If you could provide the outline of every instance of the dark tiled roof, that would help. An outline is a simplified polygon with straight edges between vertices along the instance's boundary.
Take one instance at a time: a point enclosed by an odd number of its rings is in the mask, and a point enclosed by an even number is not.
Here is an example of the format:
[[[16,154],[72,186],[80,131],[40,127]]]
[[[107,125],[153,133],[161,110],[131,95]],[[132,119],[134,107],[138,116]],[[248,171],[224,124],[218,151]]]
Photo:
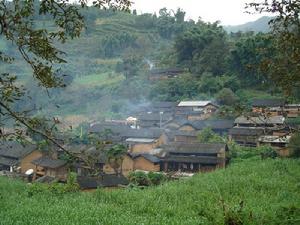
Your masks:
[[[167,137],[170,140],[174,140],[175,138],[175,136],[179,136],[192,137],[197,137],[198,133],[198,131],[190,131],[174,130],[166,130],[164,133]]]
[[[162,146],[162,148],[166,151],[170,153],[210,153],[215,154],[213,153],[218,153],[223,149],[228,150],[226,144],[218,143],[196,143],[198,142],[188,143],[175,142]]]
[[[7,157],[15,158],[16,159],[20,159],[24,157],[29,154],[35,150],[36,150],[36,146],[31,144],[29,144],[23,145],[17,142],[13,141],[6,141],[4,142],[0,142],[0,156]]]
[[[11,166],[17,165],[19,161],[16,159],[14,159],[6,157],[0,156],[0,165]]]
[[[151,138],[155,139],[159,138],[162,134],[163,133],[163,129],[155,128],[151,128],[147,129],[131,129],[126,132],[127,133],[122,134],[122,137],[127,138]]]
[[[138,119],[144,121],[160,121],[160,119],[163,121],[167,121],[171,120],[173,115],[169,113],[165,113],[161,115],[160,114],[159,112],[155,112],[151,113],[144,113],[138,116]]]
[[[169,128],[175,128],[175,129],[189,122],[186,117],[184,118],[181,116],[175,116],[173,119],[164,123],[163,126]]]
[[[190,121],[186,120],[181,126],[189,125],[193,127],[197,130],[201,130],[207,127],[209,127],[213,130],[227,130],[233,127],[234,123],[234,121],[232,120],[206,120],[194,121]]]
[[[250,124],[257,125],[272,124],[283,124],[285,120],[286,119],[282,116],[269,116],[271,117],[263,116],[249,117],[243,116],[239,116],[241,117],[236,118],[234,123],[237,124]]]
[[[132,158],[135,158],[142,157],[149,161],[153,163],[159,163],[160,161],[161,160],[157,157],[153,155],[149,154],[131,154]]]
[[[110,132],[112,136],[117,136],[122,139],[133,138],[159,138],[163,131],[162,129],[156,128],[151,128],[133,129],[128,126],[122,125],[123,126],[115,125],[109,126],[101,124],[96,124],[92,126],[91,127],[89,131],[93,133],[100,133],[106,130]]]
[[[167,157],[162,161],[171,162],[176,162],[189,163],[193,163],[210,164],[215,164],[215,165],[219,163],[224,162],[224,159],[222,159],[215,157],[203,156],[199,157],[193,156],[174,156],[172,155]]]
[[[284,106],[285,102],[285,100],[283,99],[254,99],[252,103],[252,106],[257,107],[277,107]]]
[[[65,165],[66,165],[67,162],[63,160],[56,159],[52,159],[48,157],[44,156],[41,157],[37,159],[32,161],[33,164],[39,166],[47,168],[51,168],[54,169],[59,168]]]
[[[229,130],[229,132],[230,135],[242,135],[246,136],[247,135],[254,136],[258,136],[264,134],[264,129],[260,128],[240,128],[236,127]]]
[[[118,176],[114,175],[104,174],[103,176],[95,177],[77,177],[77,181],[80,186],[81,189],[94,189],[100,187],[116,187],[120,185],[128,185],[129,183],[127,179],[123,176],[122,175]]]
[[[105,163],[107,160],[106,151],[107,151],[113,146],[112,144],[108,144],[103,147],[103,149],[98,149],[94,146],[81,144],[79,145],[70,145],[64,146],[67,150],[74,154],[79,155],[83,155],[95,158],[98,157],[98,159],[97,163]]]

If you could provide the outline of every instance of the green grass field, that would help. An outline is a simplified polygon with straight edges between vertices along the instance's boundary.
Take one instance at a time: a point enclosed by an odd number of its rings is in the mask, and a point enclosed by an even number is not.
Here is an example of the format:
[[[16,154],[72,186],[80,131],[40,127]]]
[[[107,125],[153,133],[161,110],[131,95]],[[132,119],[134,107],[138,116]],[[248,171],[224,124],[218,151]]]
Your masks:
[[[102,224],[106,225],[115,224],[129,225],[138,224],[176,224],[181,225],[198,224],[212,224],[216,225],[226,224],[230,225],[253,224],[269,225],[274,224],[287,225],[300,224],[300,160],[285,160],[277,159],[264,161],[258,160],[236,163],[226,169],[206,174],[200,174],[188,180],[167,183],[161,186],[148,188],[144,190],[129,189],[121,190],[98,190],[93,193],[75,193],[69,194],[37,193],[32,196],[28,194],[29,187],[23,183],[0,177],[0,225],[31,225],[35,224],[68,225],[85,225]]]
[[[102,87],[111,85],[117,83],[122,82],[120,81],[124,80],[124,76],[120,74],[111,73],[104,73],[102,74],[94,74],[88,75],[81,77],[76,78],[73,83],[72,85],[75,86],[98,87]]]

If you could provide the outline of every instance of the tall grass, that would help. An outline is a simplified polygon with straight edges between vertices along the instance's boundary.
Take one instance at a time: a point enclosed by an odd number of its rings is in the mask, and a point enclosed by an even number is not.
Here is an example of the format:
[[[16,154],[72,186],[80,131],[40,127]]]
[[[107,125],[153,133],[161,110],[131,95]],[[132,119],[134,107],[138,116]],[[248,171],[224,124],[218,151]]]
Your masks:
[[[102,224],[106,225],[113,224],[131,225],[136,224],[176,224],[180,225],[197,224],[230,224],[234,225],[243,224],[300,224],[300,160],[269,160],[247,161],[236,163],[226,169],[206,174],[200,174],[190,179],[167,183],[158,187],[153,187],[143,190],[130,189],[109,191],[100,189],[93,193],[79,193],[55,195],[47,192],[37,193],[32,196],[28,195],[29,187],[20,182],[8,180],[7,178],[0,178],[0,224],[6,225],[27,224],[62,224],[83,225]]]

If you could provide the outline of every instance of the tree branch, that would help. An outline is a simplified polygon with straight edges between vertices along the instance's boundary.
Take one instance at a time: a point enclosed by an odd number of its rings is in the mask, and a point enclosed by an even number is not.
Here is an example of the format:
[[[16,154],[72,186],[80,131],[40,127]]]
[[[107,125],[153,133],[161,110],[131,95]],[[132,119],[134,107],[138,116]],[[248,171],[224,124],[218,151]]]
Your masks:
[[[65,148],[52,137],[51,137],[43,132],[33,127],[25,120],[19,116],[14,112],[6,105],[2,102],[0,100],[0,106],[6,110],[10,115],[11,116],[17,121],[18,121],[32,131],[38,134],[39,134],[51,142],[62,150],[69,155],[73,156],[73,154]]]

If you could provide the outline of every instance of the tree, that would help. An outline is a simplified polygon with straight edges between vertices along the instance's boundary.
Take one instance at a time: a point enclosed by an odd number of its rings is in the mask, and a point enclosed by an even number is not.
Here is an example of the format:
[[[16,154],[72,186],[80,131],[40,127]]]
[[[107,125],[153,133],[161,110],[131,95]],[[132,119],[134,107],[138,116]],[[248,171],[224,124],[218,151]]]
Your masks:
[[[208,24],[202,22],[198,22],[197,24],[188,29],[188,30],[177,36],[174,46],[178,57],[178,63],[182,63],[189,68],[192,72],[200,74],[204,72],[210,72],[214,75],[220,75],[224,73],[225,67],[225,60],[228,49],[226,39],[226,33],[221,26],[218,25],[218,23]]]
[[[224,105],[231,106],[237,103],[238,101],[238,97],[234,94],[232,90],[228,88],[224,88],[218,92],[216,98],[216,99],[220,104]]]
[[[219,80],[210,73],[203,73],[201,77],[199,87],[199,91],[204,93],[208,93],[210,95],[215,94],[221,88]]]
[[[207,127],[203,129],[198,135],[198,140],[202,143],[224,143],[224,141],[222,137],[218,135],[214,132],[212,130],[210,127]]]
[[[270,21],[272,38],[274,38],[274,46],[275,50],[273,53],[275,57],[269,58],[262,59],[260,68],[263,72],[267,72],[269,76],[275,83],[277,85],[283,89],[287,95],[292,95],[295,90],[299,89],[300,85],[300,21],[299,17],[300,9],[300,4],[299,0],[291,0],[287,1],[277,0],[265,0],[258,3],[257,2],[246,4],[247,9],[254,9],[254,11],[259,13],[264,12],[275,14],[275,17]]]
[[[291,138],[288,146],[291,152],[291,156],[294,157],[299,158],[300,156],[300,133],[298,132],[299,133],[295,133]]]
[[[116,72],[120,72],[124,74],[126,79],[128,79],[130,78],[138,75],[138,73],[144,65],[144,64],[143,60],[141,56],[133,52],[133,50],[128,50],[124,55],[121,62],[119,62],[116,66]]]
[[[176,22],[181,23],[183,23],[185,19],[186,11],[185,13],[182,9],[178,8],[176,12],[175,14],[174,12],[174,15]]]
[[[236,73],[244,85],[251,86],[261,86],[269,80],[267,76],[267,72],[260,70],[260,66],[263,60],[268,59],[272,59],[274,56],[274,41],[272,36],[268,34],[263,34],[259,34],[253,35],[242,38],[238,41],[236,43],[230,54],[229,60],[230,64],[230,69]]]
[[[79,0],[79,5],[71,4],[73,1],[65,0],[35,0],[25,1],[14,0],[10,1],[0,1],[0,35],[14,46],[19,54],[23,59],[31,67],[33,76],[41,88],[51,89],[65,87],[62,73],[59,67],[61,63],[67,63],[63,58],[65,54],[53,44],[59,42],[63,43],[70,39],[78,37],[84,27],[84,17],[79,13],[80,8],[87,7],[87,0]],[[0,76],[0,138],[7,138],[25,136],[24,126],[47,139],[62,149],[66,151],[55,139],[52,134],[35,128],[28,112],[21,111],[16,111],[14,107],[18,101],[23,100],[27,97],[25,88],[19,84],[17,75],[2,72]],[[111,8],[124,10],[128,10],[131,3],[127,0],[119,0],[115,1],[109,0],[97,0],[93,2],[94,6],[105,8]],[[47,16],[53,23],[56,29],[49,30],[35,26],[34,19],[36,15]],[[4,63],[13,64],[15,58],[6,52],[0,51],[0,61]],[[15,127],[19,127],[12,132],[8,132],[2,128],[9,122],[13,122]]]
[[[121,174],[122,172],[122,165],[124,157],[127,151],[126,147],[124,145],[118,144],[116,145],[115,145],[107,151],[107,161],[109,164],[113,169],[117,175]]]

